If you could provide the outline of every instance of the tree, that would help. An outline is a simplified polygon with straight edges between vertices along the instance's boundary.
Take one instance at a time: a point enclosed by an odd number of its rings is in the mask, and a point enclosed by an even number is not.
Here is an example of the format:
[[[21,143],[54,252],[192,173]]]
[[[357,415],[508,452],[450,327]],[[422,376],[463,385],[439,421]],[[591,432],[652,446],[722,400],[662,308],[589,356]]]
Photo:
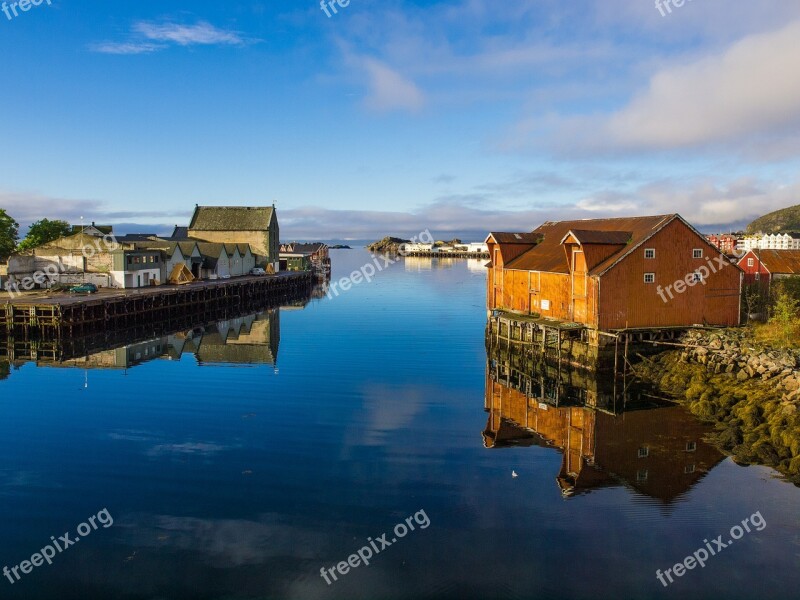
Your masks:
[[[17,243],[19,228],[19,224],[7,214],[4,209],[0,209],[0,260],[4,260],[13,253]]]
[[[18,246],[18,251],[25,251],[66,236],[70,234],[72,228],[68,222],[61,220],[53,220],[43,219],[32,224],[24,240]]]
[[[764,309],[765,299],[764,287],[760,283],[756,282],[756,283],[745,285],[742,291],[743,307],[746,312],[747,321],[750,322],[751,315],[755,315],[759,313]]]
[[[772,316],[769,322],[777,325],[781,328],[784,338],[784,342],[788,343],[793,330],[798,326],[798,310],[800,310],[800,302],[792,295],[790,286],[779,284],[775,286],[775,300],[772,309]]]

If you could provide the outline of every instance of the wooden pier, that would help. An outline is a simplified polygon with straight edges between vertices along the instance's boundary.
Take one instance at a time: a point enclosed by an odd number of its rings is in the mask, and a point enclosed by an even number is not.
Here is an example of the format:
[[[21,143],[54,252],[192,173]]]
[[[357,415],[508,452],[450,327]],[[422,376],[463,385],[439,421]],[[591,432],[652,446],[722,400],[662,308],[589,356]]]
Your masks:
[[[413,252],[408,252],[403,254],[404,257],[415,257],[438,258],[455,258],[484,259],[488,260],[490,256],[488,252],[483,253],[469,252],[458,252],[454,251],[450,252],[415,251]]]
[[[494,310],[489,315],[486,332],[487,344],[496,345],[501,342],[531,347],[549,359],[575,367],[596,370],[609,361],[613,361],[613,372],[624,375],[634,371],[633,364],[634,356],[657,354],[673,346],[683,346],[676,341],[687,331],[697,329],[719,329],[715,327],[696,326],[688,327],[657,327],[603,331],[590,328],[582,324]]]
[[[63,295],[13,299],[0,306],[0,335],[13,336],[17,339],[43,338],[54,339],[86,335],[99,331],[125,330],[152,323],[182,319],[189,315],[200,320],[211,319],[226,311],[238,312],[255,311],[310,296],[315,278],[308,272],[266,276],[249,276],[226,280],[206,281],[180,286],[162,286],[132,290],[102,291],[94,296],[71,296]]]

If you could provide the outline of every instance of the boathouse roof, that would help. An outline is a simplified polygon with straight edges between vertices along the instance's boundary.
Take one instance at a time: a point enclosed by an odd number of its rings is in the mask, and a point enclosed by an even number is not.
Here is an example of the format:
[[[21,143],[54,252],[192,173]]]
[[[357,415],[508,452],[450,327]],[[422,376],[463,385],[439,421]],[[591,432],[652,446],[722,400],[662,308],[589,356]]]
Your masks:
[[[507,264],[507,269],[562,273],[569,274],[569,267],[562,243],[571,235],[579,244],[598,244],[618,247],[607,258],[591,269],[591,274],[600,274],[609,268],[631,250],[645,241],[674,219],[680,217],[676,214],[653,216],[546,222],[530,234],[540,236],[541,240],[537,245]]]
[[[487,239],[492,238],[499,244],[513,244],[530,245],[540,243],[542,236],[534,232],[532,233],[520,233],[498,232],[491,232]]]

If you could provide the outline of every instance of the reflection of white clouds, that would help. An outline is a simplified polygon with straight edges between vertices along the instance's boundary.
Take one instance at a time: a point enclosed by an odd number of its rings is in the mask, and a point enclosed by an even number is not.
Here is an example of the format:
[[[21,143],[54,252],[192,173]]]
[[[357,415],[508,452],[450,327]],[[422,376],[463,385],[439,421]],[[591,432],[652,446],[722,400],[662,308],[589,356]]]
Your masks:
[[[225,446],[211,442],[188,441],[184,442],[172,442],[166,439],[165,435],[161,433],[138,430],[118,430],[107,435],[110,439],[119,441],[142,442],[151,445],[144,453],[149,457],[198,455],[203,456],[211,456],[231,448],[231,446]]]
[[[194,455],[209,456],[221,452],[229,447],[211,443],[186,442],[179,444],[158,444],[145,453],[149,456],[178,455]]]
[[[112,440],[125,441],[154,441],[163,437],[162,434],[140,430],[119,430],[111,433],[107,436]]]
[[[363,393],[367,415],[366,429],[363,443],[368,446],[384,445],[387,434],[407,427],[413,420],[424,404],[423,389],[415,386],[392,387],[387,385],[373,384],[366,387]]]
[[[24,471],[2,470],[0,473],[0,495],[18,495],[23,489],[28,488],[50,489],[62,487],[61,485],[53,482],[51,478],[44,473],[32,471]]]
[[[230,519],[206,519],[165,515],[143,516],[121,524],[129,533],[126,542],[134,546],[199,553],[207,563],[216,568],[227,568],[261,564],[277,557],[289,556],[295,559],[311,560],[317,557],[319,550],[326,538],[323,534],[284,523],[276,515],[264,515],[258,520]]]

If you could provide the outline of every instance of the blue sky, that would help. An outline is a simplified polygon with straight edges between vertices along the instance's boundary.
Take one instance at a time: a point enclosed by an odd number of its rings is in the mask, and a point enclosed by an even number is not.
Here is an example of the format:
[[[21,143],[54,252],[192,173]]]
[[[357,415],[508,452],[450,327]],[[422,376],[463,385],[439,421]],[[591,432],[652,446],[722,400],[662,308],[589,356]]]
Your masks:
[[[42,217],[124,224],[119,229],[162,232],[174,224],[186,224],[195,204],[259,205],[277,203],[283,238],[368,238],[385,234],[411,234],[429,227],[438,233],[508,229],[530,230],[549,219],[679,212],[704,230],[740,225],[765,212],[800,202],[800,2],[692,0],[663,17],[652,0],[480,0],[446,1],[354,0],[329,18],[315,0],[197,2],[118,2],[47,0],[9,19],[0,11],[0,152],[0,205],[24,226]]]

